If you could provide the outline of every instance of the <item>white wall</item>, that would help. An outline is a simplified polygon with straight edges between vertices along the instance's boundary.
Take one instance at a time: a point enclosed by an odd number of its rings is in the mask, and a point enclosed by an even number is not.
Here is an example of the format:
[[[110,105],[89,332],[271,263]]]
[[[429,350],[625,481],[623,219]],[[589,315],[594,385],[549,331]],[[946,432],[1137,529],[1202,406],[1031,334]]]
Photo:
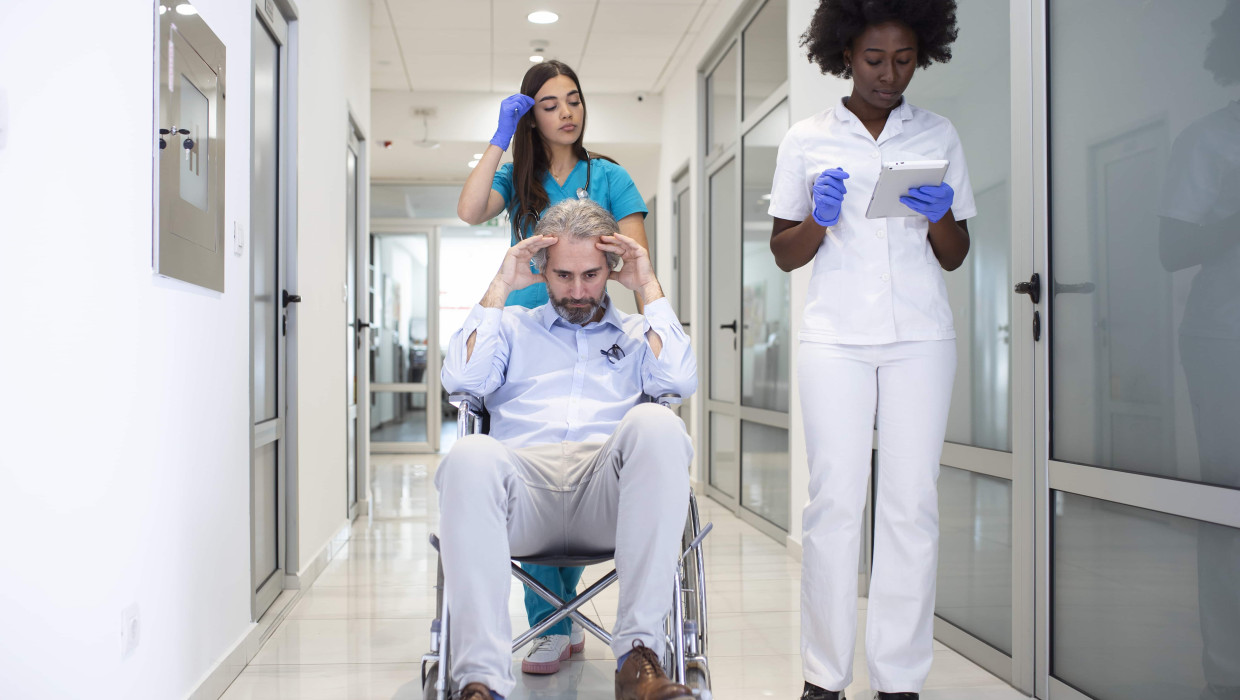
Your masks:
[[[365,137],[370,133],[369,46],[369,4],[364,0],[298,0],[301,50],[298,110],[298,194],[297,291],[302,297],[294,329],[298,350],[298,481],[300,549],[296,571],[301,573],[346,521],[346,443],[345,306],[342,293],[345,282],[345,156],[350,112]],[[363,213],[369,187],[363,187],[360,193]],[[361,228],[358,236],[364,241],[368,227]]]
[[[55,5],[26,0],[0,8],[0,88],[8,91],[12,120],[8,147],[0,153],[0,228],[5,246],[0,265],[3,331],[0,383],[4,388],[0,518],[11,537],[0,587],[0,697],[172,698],[182,696],[249,625],[248,258],[227,254],[223,295],[152,275],[152,98],[154,27],[151,3],[104,3],[70,0]],[[198,7],[229,49],[225,215],[227,223],[249,221],[249,14],[231,3],[203,0]],[[121,610],[134,602],[140,608],[141,642],[134,656],[122,662],[119,641]]]
[[[151,271],[153,3],[17,2],[0,3],[0,89],[7,93],[11,117],[8,144],[0,153],[0,412],[0,526],[10,535],[0,585],[0,698],[184,698],[250,628],[248,256],[226,255],[224,294],[157,277]],[[321,312],[339,282],[323,278],[315,263],[344,275],[339,224],[343,219],[343,100],[347,89],[367,123],[366,2],[299,1],[312,51],[303,53],[303,75],[315,70],[318,81],[303,80],[302,207],[303,298],[302,330],[303,372],[334,398],[343,396],[343,348],[323,339],[337,340],[340,314]],[[228,48],[225,221],[249,223],[249,4],[219,0],[197,0],[197,8]],[[303,391],[303,551],[313,551],[343,519],[343,460],[327,456],[344,435],[343,407],[308,388]],[[120,659],[121,609],[136,602],[140,612],[140,644],[131,658]],[[329,132],[339,147],[323,147]]]

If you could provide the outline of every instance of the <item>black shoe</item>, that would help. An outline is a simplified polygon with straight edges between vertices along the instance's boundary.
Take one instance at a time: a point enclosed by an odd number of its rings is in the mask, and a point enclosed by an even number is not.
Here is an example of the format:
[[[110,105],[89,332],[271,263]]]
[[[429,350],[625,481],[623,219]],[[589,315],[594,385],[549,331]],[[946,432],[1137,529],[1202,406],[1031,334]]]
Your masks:
[[[896,693],[889,693],[878,691],[875,696],[875,700],[919,700],[919,693],[908,692]]]
[[[805,681],[805,684],[801,700],[845,700],[844,691],[829,691]]]

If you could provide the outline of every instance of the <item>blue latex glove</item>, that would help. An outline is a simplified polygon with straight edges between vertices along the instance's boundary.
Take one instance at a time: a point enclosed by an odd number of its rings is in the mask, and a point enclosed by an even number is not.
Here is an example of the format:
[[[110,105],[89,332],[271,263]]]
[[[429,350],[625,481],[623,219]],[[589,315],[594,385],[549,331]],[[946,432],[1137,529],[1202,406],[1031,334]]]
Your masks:
[[[514,94],[504,99],[501,104],[497,130],[489,142],[506,151],[515,133],[519,119],[535,105],[534,98],[521,94]]]
[[[823,171],[816,179],[812,191],[814,205],[812,216],[816,223],[824,227],[833,226],[838,222],[841,212],[842,202],[846,189],[843,180],[849,178],[849,174],[841,168],[834,168]]]
[[[911,188],[906,196],[900,198],[900,201],[914,211],[925,216],[932,222],[937,223],[951,208],[954,197],[954,190],[945,182],[935,186],[926,186],[915,188]]]

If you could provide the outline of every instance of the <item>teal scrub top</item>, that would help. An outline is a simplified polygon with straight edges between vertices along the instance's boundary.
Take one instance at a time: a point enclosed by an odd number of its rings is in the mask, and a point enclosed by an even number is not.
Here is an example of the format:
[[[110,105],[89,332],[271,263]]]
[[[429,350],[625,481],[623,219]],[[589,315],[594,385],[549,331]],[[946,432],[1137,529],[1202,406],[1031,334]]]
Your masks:
[[[648,214],[647,209],[642,198],[630,176],[621,166],[603,159],[591,159],[588,166],[592,169],[588,197],[610,212],[617,221],[634,213]],[[575,199],[577,188],[585,187],[587,179],[587,162],[579,161],[561,187],[548,172],[543,176],[543,184],[549,199],[549,207],[566,199]],[[513,163],[505,163],[496,171],[491,188],[503,196],[505,207],[511,215],[516,208],[514,187],[512,177]],[[506,306],[520,305],[531,309],[549,301],[545,283],[539,283],[523,289],[512,292],[506,300]],[[511,242],[512,246],[518,242],[514,233]]]

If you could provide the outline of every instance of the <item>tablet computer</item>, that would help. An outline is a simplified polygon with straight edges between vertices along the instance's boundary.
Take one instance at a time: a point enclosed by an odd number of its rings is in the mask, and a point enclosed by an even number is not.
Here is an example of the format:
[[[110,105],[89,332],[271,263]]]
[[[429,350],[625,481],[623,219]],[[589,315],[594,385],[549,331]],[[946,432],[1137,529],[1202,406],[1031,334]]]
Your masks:
[[[925,160],[923,161],[909,161],[887,162],[882,164],[879,179],[867,208],[866,217],[871,219],[889,217],[905,217],[918,214],[899,201],[912,187],[933,186],[941,184],[948,165],[947,160]]]

